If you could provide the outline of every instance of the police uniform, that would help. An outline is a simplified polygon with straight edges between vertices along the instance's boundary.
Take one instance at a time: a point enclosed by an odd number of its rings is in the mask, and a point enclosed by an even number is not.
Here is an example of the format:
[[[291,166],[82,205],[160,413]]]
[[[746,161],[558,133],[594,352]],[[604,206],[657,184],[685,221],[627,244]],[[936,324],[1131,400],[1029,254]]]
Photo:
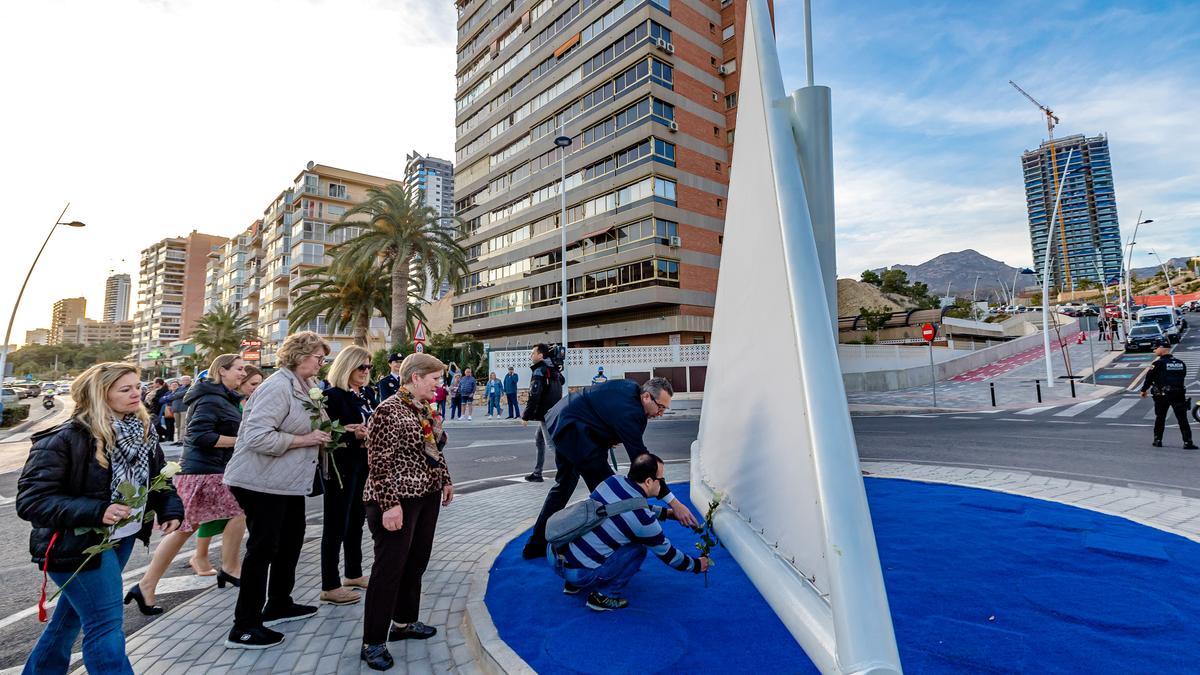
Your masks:
[[[1154,401],[1155,418],[1153,431],[1155,446],[1161,446],[1168,408],[1173,411],[1180,427],[1185,446],[1194,448],[1190,426],[1187,419],[1187,407],[1185,381],[1187,372],[1186,364],[1169,353],[1155,360],[1142,387],[1142,392],[1150,391]]]
[[[380,403],[396,393],[400,386],[400,379],[394,374],[390,373],[378,381],[377,386]]]

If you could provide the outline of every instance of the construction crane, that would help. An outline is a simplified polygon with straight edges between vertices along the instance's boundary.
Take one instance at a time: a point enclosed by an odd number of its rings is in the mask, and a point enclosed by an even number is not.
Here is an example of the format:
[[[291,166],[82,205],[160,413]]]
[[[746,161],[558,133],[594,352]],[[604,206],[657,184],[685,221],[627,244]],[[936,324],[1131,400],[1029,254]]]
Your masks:
[[[1056,159],[1056,148],[1054,142],[1054,128],[1060,121],[1059,117],[1048,107],[1039,102],[1013,81],[1009,79],[1009,84],[1044,113],[1046,120],[1050,150],[1053,181],[1051,195],[1057,192],[1059,178]],[[1065,218],[1060,208],[1059,213],[1060,251],[1063,263],[1066,287],[1074,290],[1071,276],[1070,263],[1067,248],[1067,240],[1065,230]],[[1046,256],[1048,260],[1050,255],[1050,244],[1048,239]]]

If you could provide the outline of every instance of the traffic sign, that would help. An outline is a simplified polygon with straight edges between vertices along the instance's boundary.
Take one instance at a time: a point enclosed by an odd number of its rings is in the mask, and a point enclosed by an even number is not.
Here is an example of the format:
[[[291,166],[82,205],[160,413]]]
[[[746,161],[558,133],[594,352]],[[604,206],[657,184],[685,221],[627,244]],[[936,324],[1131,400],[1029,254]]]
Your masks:
[[[424,353],[424,342],[415,342],[414,347],[416,353]]]
[[[936,334],[936,330],[935,326],[931,323],[925,323],[922,328],[922,337],[928,342],[932,342]]]
[[[416,343],[422,343],[427,340],[425,327],[422,321],[418,320],[413,337],[413,341]]]

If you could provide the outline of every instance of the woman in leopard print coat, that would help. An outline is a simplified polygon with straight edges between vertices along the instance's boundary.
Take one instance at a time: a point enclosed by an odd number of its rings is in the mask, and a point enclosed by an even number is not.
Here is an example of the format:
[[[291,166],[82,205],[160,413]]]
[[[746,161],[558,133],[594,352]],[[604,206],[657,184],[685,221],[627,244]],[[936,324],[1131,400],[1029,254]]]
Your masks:
[[[366,439],[368,475],[363,497],[368,525],[374,540],[374,559],[365,599],[362,658],[371,669],[386,670],[394,664],[385,642],[406,639],[429,639],[437,629],[417,621],[421,592],[421,577],[429,561],[440,508],[453,500],[453,488],[442,450],[446,439],[441,419],[432,403],[444,365],[434,356],[417,352],[405,358],[400,368],[400,391],[380,404],[368,422]]]

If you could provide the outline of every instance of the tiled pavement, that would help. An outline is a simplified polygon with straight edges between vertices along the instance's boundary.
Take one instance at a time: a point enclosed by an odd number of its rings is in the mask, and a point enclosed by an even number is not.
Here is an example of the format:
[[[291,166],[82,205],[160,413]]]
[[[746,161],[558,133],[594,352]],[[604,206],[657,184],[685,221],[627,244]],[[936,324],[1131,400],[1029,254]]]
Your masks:
[[[322,606],[316,618],[279,627],[289,638],[281,647],[260,651],[227,650],[222,645],[232,614],[236,593],[214,589],[198,596],[152,622],[128,640],[130,658],[137,673],[338,673],[371,672],[359,663],[362,603],[344,607]],[[464,610],[471,592],[472,574],[493,547],[530,523],[549,485],[516,484],[460,496],[442,512],[429,571],[425,574],[422,621],[439,628],[439,634],[429,641],[390,643],[397,673],[481,673],[472,637],[463,627]],[[1200,500],[1152,491],[1052,478],[1016,471],[996,471],[890,462],[864,463],[864,470],[872,475],[972,486],[1056,501],[1121,516],[1200,541]],[[315,604],[319,588],[319,528],[310,527],[297,575],[297,601]],[[668,465],[668,480],[687,480],[687,463]],[[370,561],[370,537],[364,540],[364,552]]]

